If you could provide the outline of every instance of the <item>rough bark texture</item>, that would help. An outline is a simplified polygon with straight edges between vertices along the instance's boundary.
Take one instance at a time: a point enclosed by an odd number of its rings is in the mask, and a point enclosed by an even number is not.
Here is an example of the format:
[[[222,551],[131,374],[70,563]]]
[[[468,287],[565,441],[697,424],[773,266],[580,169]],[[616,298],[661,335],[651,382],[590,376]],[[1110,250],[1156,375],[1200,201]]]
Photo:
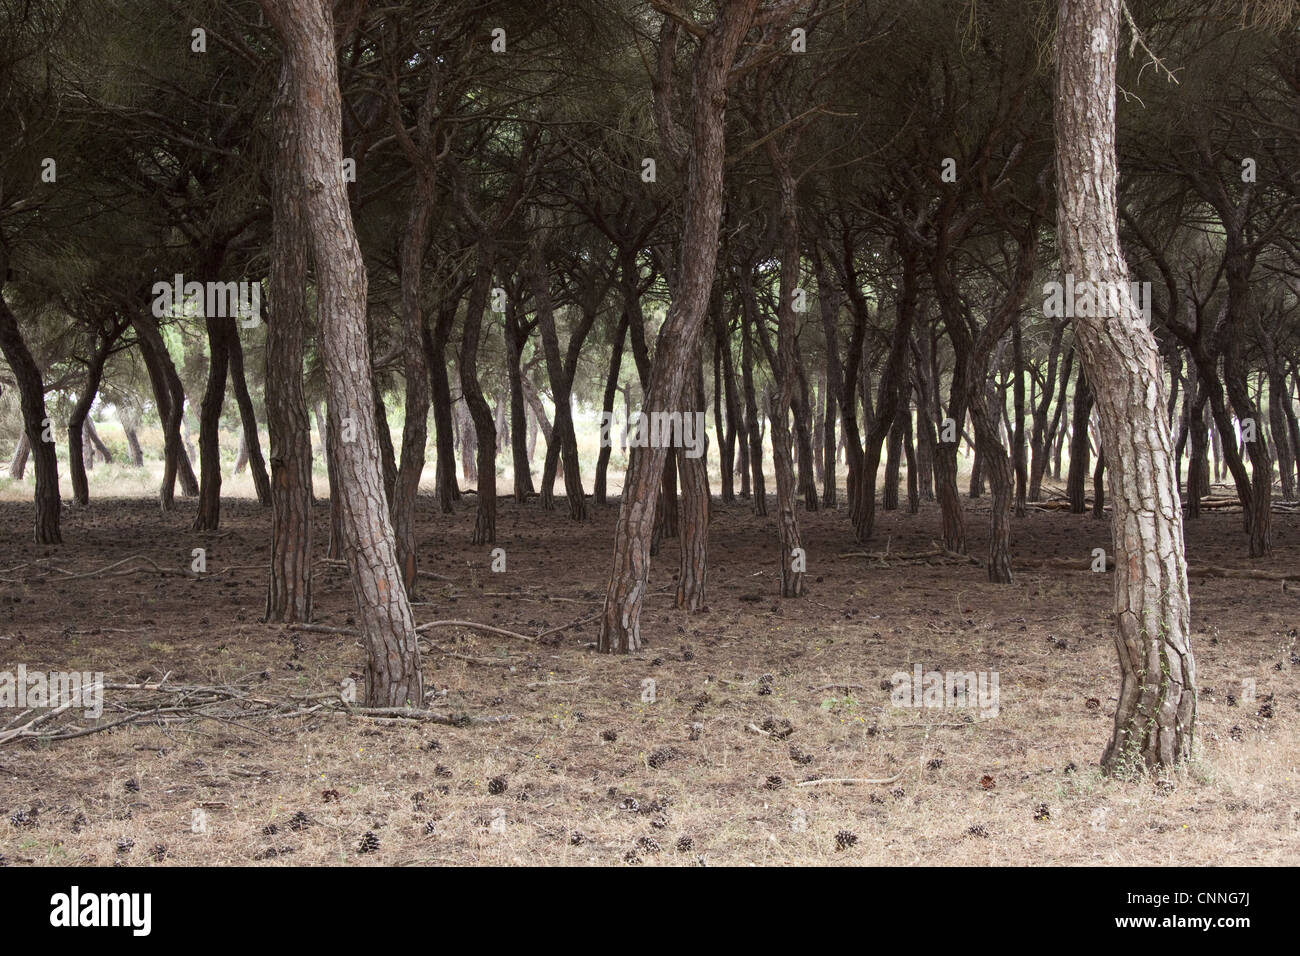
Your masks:
[[[56,449],[53,440],[45,440],[48,425],[41,372],[22,337],[16,318],[0,294],[0,349],[13,372],[18,384],[25,431],[34,461],[36,485],[35,492],[35,541],[42,544],[61,544],[60,523],[60,498]],[[3,250],[0,250],[0,265],[4,265]]]
[[[729,72],[758,4],[758,0],[724,0],[715,19],[699,41],[689,102],[693,103],[692,140],[688,161],[682,242],[674,297],[660,332],[643,412],[679,410],[701,327],[706,316],[716,265],[725,155],[724,126]],[[600,651],[626,653],[640,648],[639,615],[648,584],[650,543],[658,494],[668,448],[633,448],[616,527],[613,565],[602,616],[598,645]]]
[[[359,628],[367,649],[364,696],[371,706],[423,706],[423,685],[413,617],[402,583],[379,467],[369,343],[366,332],[366,275],[342,176],[341,106],[331,8],[322,0],[264,0],[263,9],[281,37],[294,91],[290,113],[295,129],[297,169],[305,188],[304,212],[318,287],[321,340],[328,392],[331,451],[337,461],[346,552],[357,602]],[[344,417],[351,417],[355,434],[345,442],[341,426]]]
[[[1163,413],[1167,398],[1160,359],[1151,331],[1129,298],[1128,269],[1120,249],[1116,214],[1115,77],[1120,0],[1061,0],[1058,15],[1055,125],[1058,209],[1058,240],[1063,268],[1079,280],[1115,282],[1122,307],[1116,317],[1075,319],[1076,342],[1098,406],[1103,447],[1110,470],[1115,557],[1116,646],[1121,668],[1120,698],[1111,739],[1102,758],[1103,768],[1112,773],[1173,766],[1191,754],[1196,708],[1195,668],[1190,642],[1190,616],[1181,510],[1168,424]]]
[[[307,309],[307,242],[303,219],[303,190],[295,165],[297,145],[291,111],[294,96],[292,72],[283,64],[273,109],[278,133],[277,158],[272,187],[273,218],[266,348],[266,411],[269,437],[271,478],[272,545],[265,620],[273,622],[306,622],[311,620],[312,544],[311,530],[312,472],[311,424],[303,387]]]

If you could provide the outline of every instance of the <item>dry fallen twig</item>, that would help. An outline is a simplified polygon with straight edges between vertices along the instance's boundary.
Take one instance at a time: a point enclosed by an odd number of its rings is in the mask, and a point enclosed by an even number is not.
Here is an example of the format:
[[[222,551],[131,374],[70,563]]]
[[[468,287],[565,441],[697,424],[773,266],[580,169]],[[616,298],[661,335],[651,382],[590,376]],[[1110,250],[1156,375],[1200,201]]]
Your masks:
[[[885,778],[822,778],[797,782],[796,787],[813,786],[827,784],[850,784],[873,785],[884,785],[896,782],[903,776],[902,772],[891,777]]]

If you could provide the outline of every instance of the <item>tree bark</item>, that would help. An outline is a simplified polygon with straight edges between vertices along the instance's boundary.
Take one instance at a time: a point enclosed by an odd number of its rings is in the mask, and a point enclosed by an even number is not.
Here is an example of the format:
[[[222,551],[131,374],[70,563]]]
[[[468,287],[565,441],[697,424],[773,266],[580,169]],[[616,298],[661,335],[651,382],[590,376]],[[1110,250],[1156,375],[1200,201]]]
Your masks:
[[[519,305],[513,298],[507,303],[504,327],[505,354],[510,403],[510,433],[513,476],[513,496],[516,502],[522,504],[535,494],[531,473],[531,458],[528,447],[527,411],[522,380],[521,362],[523,349],[530,333],[530,324],[521,321]]]
[[[682,242],[674,297],[659,335],[655,362],[643,408],[646,412],[679,410],[701,327],[705,318],[714,275],[723,198],[724,124],[729,73],[758,5],[758,0],[724,0],[716,17],[699,40],[691,91],[693,137],[688,157]],[[640,649],[640,611],[648,584],[650,536],[668,448],[633,448],[616,528],[613,566],[605,600],[598,643],[599,651],[625,653]]]
[[[607,501],[607,473],[614,439],[613,416],[613,409],[617,391],[623,353],[628,327],[628,318],[625,311],[617,325],[610,355],[605,387],[602,398],[602,413],[610,424],[606,442],[602,443],[598,453],[593,492],[596,505],[605,505]]]
[[[464,324],[458,364],[463,395],[471,417],[476,446],[477,512],[472,537],[472,544],[489,544],[495,542],[496,494],[496,427],[493,413],[484,396],[477,377],[477,359],[482,327],[482,319],[487,303],[492,273],[491,255],[488,249],[480,244],[478,270],[471,288]]]
[[[1033,427],[1030,439],[1030,466],[1027,493],[1027,500],[1033,502],[1041,501],[1041,485],[1047,466],[1053,436],[1060,414],[1060,406],[1064,398],[1064,385],[1057,403],[1055,416],[1049,421],[1048,417],[1056,384],[1058,361],[1063,334],[1067,323],[1062,321],[1055,325],[1049,347],[1048,365],[1043,379],[1042,394],[1040,400],[1033,413]],[[1067,353],[1061,375],[1063,383],[1068,379],[1072,353]]]
[[[1072,514],[1083,514],[1086,510],[1086,483],[1089,465],[1089,445],[1088,432],[1094,396],[1082,370],[1076,382],[1073,399],[1069,467],[1067,477],[1067,494]]]
[[[679,543],[680,547],[680,565],[674,606],[689,611],[698,611],[705,607],[708,535],[710,516],[710,492],[708,480],[706,453],[695,457],[688,456],[683,448],[674,451],[681,477],[682,497]],[[697,381],[688,386],[683,397],[683,416],[702,410],[704,402],[702,371],[697,359]]]
[[[287,63],[283,64],[272,110],[278,134],[276,163],[272,180],[272,252],[268,285],[270,311],[267,325],[265,394],[271,474],[271,558],[264,620],[268,622],[303,623],[312,620],[312,466],[311,425],[303,385],[307,311],[308,241],[304,221],[304,184],[297,174],[296,154],[299,148],[292,112],[294,94],[292,74]],[[339,500],[331,487],[332,504]],[[327,431],[321,420],[321,439]]]
[[[561,356],[549,285],[549,281],[540,247],[534,246],[528,274],[537,308],[537,317],[556,409],[553,433],[559,444],[549,443],[543,483],[543,494],[550,497],[556,470],[555,455],[559,455],[563,463],[566,495],[570,520],[585,521],[587,514],[572,409],[572,383],[581,347],[594,324],[598,307],[594,302],[582,308],[582,316],[577,326],[571,332],[565,355]]]
[[[239,339],[237,323],[232,321],[227,328],[229,336],[228,346],[230,379],[240,414],[245,451],[259,504],[269,506],[271,502],[270,481],[261,449],[254,405],[248,389],[244,368],[242,344]]]
[[[15,316],[0,293],[0,347],[17,381],[26,437],[34,459],[35,479],[35,542],[42,544],[61,544],[60,521],[61,506],[56,452],[51,424],[46,413],[43,383],[41,373],[23,338]],[[5,275],[0,271],[0,282]]]
[[[183,495],[194,495],[198,493],[198,484],[181,436],[184,402],[184,389],[164,342],[156,319],[146,310],[131,315],[131,321],[151,382],[164,436],[164,472],[159,494],[161,507],[164,512],[174,509],[175,486],[179,476]]]
[[[86,375],[82,390],[70,412],[68,424],[69,466],[74,502],[83,507],[89,505],[89,491],[84,452],[87,440],[84,430],[88,414],[98,393],[105,364],[117,334],[106,334],[102,330],[89,333],[87,340],[89,348]]]
[[[423,706],[423,683],[413,618],[402,580],[379,467],[370,353],[366,319],[366,274],[342,177],[341,104],[331,7],[322,0],[263,0],[262,8],[282,38],[294,92],[290,114],[297,146],[297,172],[305,187],[304,212],[318,287],[321,340],[329,399],[329,426],[339,473],[346,552],[357,602],[359,628],[367,649],[364,698],[372,706]],[[351,416],[355,433],[344,441],[342,418]]]
[[[1151,331],[1129,298],[1129,272],[1120,248],[1116,213],[1115,78],[1120,0],[1059,0],[1055,120],[1058,241],[1063,268],[1081,279],[1114,283],[1122,306],[1119,316],[1075,318],[1076,342],[1098,407],[1103,448],[1110,466],[1115,558],[1116,645],[1121,667],[1121,687],[1112,736],[1101,761],[1105,771],[1116,774],[1173,766],[1189,756],[1193,742],[1197,692],[1190,638],[1190,618],[1181,506],[1173,468],[1171,435],[1164,413],[1166,394],[1159,356]]]
[[[25,430],[19,436],[9,467],[10,478],[19,482],[23,479],[31,448]]]
[[[767,515],[763,458],[762,435],[759,425],[759,414],[753,373],[754,359],[752,344],[752,325],[757,319],[753,305],[752,288],[746,284],[752,281],[742,272],[741,287],[743,300],[741,337],[742,349],[742,387],[744,395],[746,428],[748,443],[748,462],[751,475],[751,486],[753,497],[753,513],[760,517]]]
[[[209,364],[207,384],[200,408],[200,428],[199,447],[200,469],[199,509],[193,525],[194,530],[218,530],[220,521],[220,493],[222,481],[219,432],[229,367],[229,340],[233,332],[226,326],[233,326],[235,319],[228,317],[205,317],[209,353]]]
[[[460,496],[455,467],[455,419],[446,362],[446,347],[461,296],[459,289],[455,294],[449,295],[439,304],[438,313],[431,332],[426,322],[421,331],[421,343],[426,355],[426,364],[430,377],[437,452],[436,467],[436,489],[441,513],[448,514],[453,513],[453,503]]]

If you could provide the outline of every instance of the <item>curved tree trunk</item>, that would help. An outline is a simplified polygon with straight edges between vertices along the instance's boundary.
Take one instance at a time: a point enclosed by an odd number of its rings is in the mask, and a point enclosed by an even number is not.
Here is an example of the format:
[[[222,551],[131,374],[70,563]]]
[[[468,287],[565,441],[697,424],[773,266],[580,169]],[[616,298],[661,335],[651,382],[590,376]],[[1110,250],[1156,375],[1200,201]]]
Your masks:
[[[1196,710],[1195,666],[1190,643],[1190,616],[1181,509],[1173,467],[1171,434],[1164,413],[1166,395],[1160,359],[1151,331],[1130,299],[1128,270],[1120,249],[1116,214],[1115,75],[1120,0],[1059,0],[1055,124],[1058,211],[1057,232],[1063,269],[1081,279],[1113,283],[1123,306],[1118,317],[1075,318],[1076,341],[1099,412],[1103,448],[1110,466],[1115,557],[1116,646],[1121,667],[1121,688],[1112,737],[1101,762],[1107,772],[1122,773],[1144,768],[1169,768],[1191,754]]]
[[[907,243],[902,252],[901,278],[896,298],[896,322],[889,354],[881,374],[874,417],[867,431],[862,466],[859,472],[854,527],[856,540],[864,543],[873,535],[876,505],[876,484],[882,450],[906,393],[905,387],[909,379],[908,368],[911,328],[915,317],[918,291],[917,257],[914,247]],[[862,292],[856,288],[849,291],[850,302],[862,298]],[[855,307],[865,312],[866,306],[864,302]]]
[[[259,504],[269,507],[271,500],[270,481],[261,449],[254,405],[248,389],[244,368],[242,344],[239,339],[237,323],[231,321],[228,331],[230,336],[228,345],[230,378],[241,418],[242,431],[247,458]]]
[[[726,93],[731,67],[758,5],[758,0],[725,0],[698,44],[690,101],[694,103],[679,271],[670,308],[661,329],[643,412],[679,410],[707,309],[714,275],[723,202],[724,140]],[[614,557],[597,646],[603,652],[626,653],[640,648],[640,610],[648,585],[650,539],[668,448],[633,448],[615,532]]]
[[[164,473],[159,495],[162,511],[170,511],[174,508],[175,485],[179,476],[182,494],[193,495],[198,494],[198,484],[181,436],[184,401],[183,386],[166,347],[156,320],[148,311],[141,311],[130,318],[151,382],[164,436]]]
[[[496,493],[496,427],[493,413],[484,396],[477,377],[477,359],[482,326],[482,318],[487,302],[492,273],[489,251],[480,245],[478,270],[469,296],[458,363],[463,394],[471,417],[476,444],[477,508],[475,524],[472,535],[472,544],[495,543]]]
[[[1054,328],[1049,351],[1048,366],[1044,376],[1041,398],[1033,413],[1033,427],[1030,439],[1030,462],[1027,492],[1027,501],[1040,502],[1042,479],[1045,474],[1054,431],[1060,416],[1060,407],[1064,397],[1064,384],[1061,389],[1061,397],[1057,402],[1055,415],[1050,422],[1048,416],[1056,383],[1058,360],[1063,333],[1067,323],[1061,320]],[[1072,353],[1067,353],[1061,374],[1063,384],[1068,379]]]
[[[322,0],[264,0],[263,9],[283,40],[293,89],[290,117],[297,143],[298,174],[307,186],[304,211],[318,286],[320,334],[329,399],[329,425],[338,469],[347,557],[357,603],[359,629],[367,648],[365,699],[370,706],[423,706],[423,684],[413,616],[402,582],[379,466],[372,379],[370,353],[366,327],[366,275],[342,176],[341,105],[331,7]],[[341,421],[348,416],[354,417],[352,440],[343,440]]]
[[[26,436],[34,458],[35,481],[35,542],[42,544],[61,544],[60,521],[61,504],[58,478],[57,458],[52,427],[46,413],[41,372],[22,337],[16,318],[0,294],[0,347],[17,380]]]
[[[86,437],[84,431],[88,414],[100,387],[104,368],[114,336],[108,337],[101,332],[93,332],[87,337],[90,348],[85,381],[81,393],[71,410],[68,423],[69,465],[74,501],[83,507],[89,505],[89,491],[85,460]]]
[[[19,436],[9,467],[9,474],[11,479],[19,481],[23,479],[31,447],[25,430]]]

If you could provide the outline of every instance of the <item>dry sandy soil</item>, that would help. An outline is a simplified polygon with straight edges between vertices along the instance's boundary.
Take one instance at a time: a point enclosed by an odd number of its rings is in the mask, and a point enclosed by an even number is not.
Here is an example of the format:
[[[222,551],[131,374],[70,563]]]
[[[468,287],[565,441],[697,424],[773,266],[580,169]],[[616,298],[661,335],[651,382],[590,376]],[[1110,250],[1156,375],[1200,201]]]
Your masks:
[[[839,557],[854,548],[843,511],[800,515],[810,564],[806,599],[776,597],[774,524],[740,503],[714,510],[708,612],[690,616],[671,608],[676,542],[656,560],[643,628],[649,647],[624,659],[595,655],[590,622],[533,642],[451,626],[429,630],[424,660],[432,707],[447,714],[512,715],[502,723],[466,726],[411,724],[321,712],[305,717],[128,726],[57,743],[16,741],[0,748],[0,857],[9,864],[773,864],[1294,864],[1300,861],[1299,590],[1262,580],[1195,579],[1191,587],[1200,691],[1198,757],[1174,778],[1126,783],[1101,777],[1096,764],[1110,731],[1118,680],[1108,619],[1110,575],[1026,568],[1012,586],[990,586],[975,565]],[[254,502],[227,501],[219,534],[191,533],[192,500],[164,518],[151,500],[96,500],[90,509],[66,511],[63,547],[31,545],[29,504],[0,503],[0,669],[103,671],[110,682],[236,683],[265,699],[338,691],[342,680],[360,677],[364,651],[354,637],[261,625],[269,522]],[[591,523],[502,500],[498,528],[508,570],[492,574],[488,549],[469,546],[473,498],[449,518],[422,502],[422,567],[446,579],[424,582],[417,620],[464,619],[535,635],[599,611],[616,507],[595,508]],[[988,720],[968,708],[892,708],[887,678],[918,663],[928,670],[997,671],[1001,710]],[[1062,513],[1035,513],[1014,527],[1017,559],[1088,558],[1093,547],[1109,547],[1109,523]],[[1187,527],[1192,563],[1246,567],[1240,512],[1212,514]],[[933,504],[917,515],[881,513],[875,550],[924,551],[939,531]],[[343,570],[322,562],[316,566],[316,623],[347,628],[353,601]],[[167,569],[186,570],[193,547],[206,547],[208,573],[198,580],[152,572],[71,578],[139,553]],[[1300,568],[1300,518],[1277,516],[1273,568]],[[798,785],[815,777],[898,777],[887,785]],[[972,554],[982,554],[988,517],[971,501]],[[105,719],[119,717],[130,692],[107,692]],[[316,508],[317,541],[326,540],[327,507]]]

